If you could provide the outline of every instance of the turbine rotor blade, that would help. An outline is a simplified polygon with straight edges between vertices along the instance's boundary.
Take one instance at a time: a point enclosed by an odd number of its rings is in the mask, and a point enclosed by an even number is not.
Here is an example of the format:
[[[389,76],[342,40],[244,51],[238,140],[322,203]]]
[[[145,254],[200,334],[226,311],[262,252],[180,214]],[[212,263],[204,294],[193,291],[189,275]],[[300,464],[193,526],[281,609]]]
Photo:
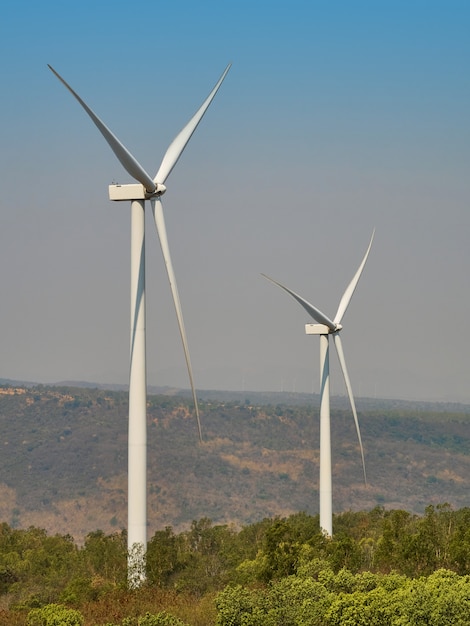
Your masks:
[[[174,272],[170,254],[161,200],[157,198],[151,200],[152,209],[163,255],[166,267],[171,290],[175,307],[178,324],[183,346],[188,373],[194,402],[200,442],[202,442],[202,432],[199,411],[194,382],[189,350],[184,323],[181,305]]]
[[[70,86],[54,69],[49,63],[48,67],[78,101],[97,127],[109,145],[124,168],[131,176],[143,185],[148,193],[153,193],[156,189],[156,184],[128,150],[104,123]]]
[[[357,271],[352,280],[346,289],[341,299],[334,321],[336,324],[340,324],[355,290],[363,270],[369,254],[372,244],[374,238],[375,230],[374,228],[369,245],[362,261]]]
[[[361,454],[364,479],[365,485],[367,485],[366,471],[365,466],[364,454],[361,436],[357,414],[356,408],[351,385],[346,365],[342,343],[339,333],[334,333],[333,337],[336,350],[344,378],[352,410],[359,442]]]
[[[190,139],[216,94],[232,64],[229,64],[207,98],[198,110],[186,125],[179,133],[172,142],[168,148],[164,156],[157,173],[154,179],[154,183],[164,184],[167,178],[176,164]]]
[[[264,274],[260,274],[265,278],[273,283],[285,291],[293,297],[307,312],[314,320],[321,324],[325,325],[333,332],[336,330],[337,326],[333,321],[313,305],[304,299],[296,293],[285,286]]]

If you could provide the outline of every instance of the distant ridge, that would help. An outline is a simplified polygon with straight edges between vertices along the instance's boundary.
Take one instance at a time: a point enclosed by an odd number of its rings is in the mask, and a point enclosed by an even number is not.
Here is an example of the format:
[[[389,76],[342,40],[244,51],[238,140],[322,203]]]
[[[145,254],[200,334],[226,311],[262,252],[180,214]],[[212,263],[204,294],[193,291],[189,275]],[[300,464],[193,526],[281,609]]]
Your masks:
[[[282,391],[278,392],[273,391],[221,390],[197,389],[197,396],[203,400],[210,400],[222,402],[239,402],[243,403],[247,400],[257,405],[264,404],[281,404],[297,406],[310,405],[314,407],[319,407],[320,399],[319,394],[311,393]],[[466,413],[470,411],[470,404],[450,401],[433,401],[362,397],[357,395],[357,401],[360,410],[368,410],[379,407],[383,409],[420,410],[438,412],[461,412]],[[0,385],[4,385],[32,387],[40,386],[49,387],[69,387],[118,391],[128,391],[128,384],[99,383],[84,381],[67,380],[48,383],[39,383],[35,382],[0,378]],[[182,397],[192,397],[189,389],[167,386],[154,386],[148,385],[149,394]],[[332,406],[347,410],[350,403],[345,395],[332,395]]]

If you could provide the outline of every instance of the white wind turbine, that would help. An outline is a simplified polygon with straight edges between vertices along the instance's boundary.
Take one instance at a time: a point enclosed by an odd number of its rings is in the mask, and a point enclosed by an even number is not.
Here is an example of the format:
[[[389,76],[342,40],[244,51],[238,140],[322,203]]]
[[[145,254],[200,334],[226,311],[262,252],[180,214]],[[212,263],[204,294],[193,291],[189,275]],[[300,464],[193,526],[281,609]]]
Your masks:
[[[284,290],[296,300],[318,324],[305,324],[306,335],[320,335],[320,477],[319,486],[320,504],[320,527],[326,535],[332,537],[332,481],[331,448],[330,405],[329,372],[329,335],[332,335],[345,382],[354,418],[361,453],[364,481],[367,485],[364,455],[362,442],[356,408],[339,332],[343,329],[341,322],[360,278],[369,254],[374,236],[373,232],[369,245],[362,261],[355,275],[342,296],[336,315],[332,320],[313,305],[293,291],[266,275],[261,275]]]
[[[129,576],[131,584],[137,585],[145,579],[145,557],[147,542],[147,462],[146,393],[145,280],[145,200],[150,200],[171,289],[184,351],[195,408],[200,441],[202,437],[199,412],[188,346],[179,296],[168,244],[161,199],[166,190],[165,183],[195,130],[216,94],[230,68],[230,63],[206,99],[194,115],[169,146],[153,180],[122,143],[57,72],[49,65],[50,69],[80,103],[99,130],[124,168],[139,183],[122,185],[114,184],[109,186],[109,200],[131,201],[131,298],[129,408],[128,474],[128,526]]]

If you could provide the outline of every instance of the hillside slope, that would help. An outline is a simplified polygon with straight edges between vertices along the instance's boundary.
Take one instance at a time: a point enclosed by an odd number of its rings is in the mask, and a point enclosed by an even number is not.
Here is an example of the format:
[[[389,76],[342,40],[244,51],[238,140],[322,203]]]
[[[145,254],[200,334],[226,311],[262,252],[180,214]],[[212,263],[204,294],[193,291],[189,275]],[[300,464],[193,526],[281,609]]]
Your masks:
[[[217,523],[247,524],[267,516],[286,515],[297,511],[318,512],[319,417],[317,404],[252,404],[248,398],[241,403],[205,399],[201,404],[205,443],[199,444],[190,400],[182,396],[160,395],[148,397],[148,424],[149,534],[169,524],[176,529],[186,528],[192,520],[207,516]],[[127,396],[126,392],[86,388],[0,385],[0,520],[19,527],[38,526],[81,540],[88,532],[98,529],[110,532],[127,526]],[[368,485],[364,485],[354,422],[342,399],[332,403],[333,489],[334,511],[370,509],[377,505],[422,512],[427,504],[447,502],[458,508],[470,505],[466,482],[470,472],[470,412],[464,407],[433,407],[400,403],[358,402],[367,407],[359,416],[366,457]]]

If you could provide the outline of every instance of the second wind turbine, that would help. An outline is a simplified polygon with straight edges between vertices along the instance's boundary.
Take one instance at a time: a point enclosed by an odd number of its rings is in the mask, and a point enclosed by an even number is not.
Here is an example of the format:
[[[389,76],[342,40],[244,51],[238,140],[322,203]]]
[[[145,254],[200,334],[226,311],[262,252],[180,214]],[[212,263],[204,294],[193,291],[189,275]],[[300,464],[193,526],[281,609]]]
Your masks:
[[[332,320],[309,302],[290,289],[264,274],[261,275],[283,289],[297,301],[318,324],[305,324],[306,335],[320,335],[320,472],[319,491],[320,527],[325,534],[331,537],[333,533],[332,524],[332,479],[331,446],[330,403],[329,367],[329,336],[332,335],[345,382],[354,418],[361,453],[364,481],[367,485],[364,455],[362,442],[356,408],[346,364],[341,340],[339,334],[343,327],[341,322],[355,290],[367,260],[374,236],[373,232],[368,248],[356,273],[342,296],[336,315]]]

